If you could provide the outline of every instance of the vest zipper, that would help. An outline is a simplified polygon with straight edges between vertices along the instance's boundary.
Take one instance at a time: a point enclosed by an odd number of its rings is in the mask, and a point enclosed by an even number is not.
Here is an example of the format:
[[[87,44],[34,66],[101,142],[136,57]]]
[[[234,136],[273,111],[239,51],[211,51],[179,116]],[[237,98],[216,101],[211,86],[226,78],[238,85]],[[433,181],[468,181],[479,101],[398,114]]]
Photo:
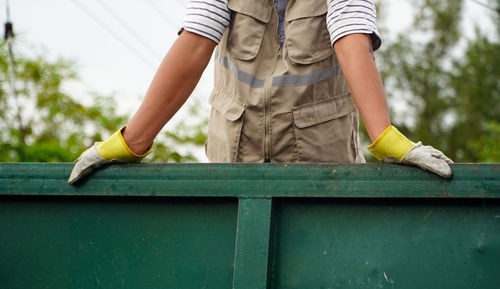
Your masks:
[[[264,162],[270,162],[270,133],[271,127],[270,129],[271,121],[270,111],[271,95],[271,91],[272,79],[282,52],[281,46],[278,50],[278,53],[270,76],[267,80],[265,89],[264,98],[265,105],[264,109],[265,127],[264,150]]]

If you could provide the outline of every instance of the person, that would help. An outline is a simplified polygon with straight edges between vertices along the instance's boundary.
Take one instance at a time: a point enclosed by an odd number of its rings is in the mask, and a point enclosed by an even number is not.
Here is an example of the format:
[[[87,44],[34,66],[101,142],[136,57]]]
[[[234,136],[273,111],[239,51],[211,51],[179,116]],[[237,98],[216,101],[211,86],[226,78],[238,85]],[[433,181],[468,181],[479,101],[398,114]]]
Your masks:
[[[358,132],[358,111],[362,118],[372,143],[367,149],[378,159],[385,162],[415,165],[447,178],[452,177],[451,160],[438,150],[409,140],[391,124],[383,85],[375,63],[373,51],[380,47],[381,40],[376,26],[374,0],[197,0],[189,2],[180,35],[162,61],[141,105],[130,121],[105,141],[96,143],[84,152],[76,161],[68,182],[74,184],[100,166],[111,163],[138,162],[151,152],[154,138],[188,98],[195,88],[215,49],[215,86],[209,99],[211,110],[206,145],[206,155],[211,162],[309,162],[364,163]]]

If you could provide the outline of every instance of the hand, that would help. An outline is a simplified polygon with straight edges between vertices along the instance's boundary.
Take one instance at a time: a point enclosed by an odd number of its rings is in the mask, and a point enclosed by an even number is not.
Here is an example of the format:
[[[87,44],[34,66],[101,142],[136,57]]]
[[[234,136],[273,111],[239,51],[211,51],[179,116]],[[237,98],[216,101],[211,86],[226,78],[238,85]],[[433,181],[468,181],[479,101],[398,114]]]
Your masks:
[[[436,149],[431,146],[423,146],[421,142],[418,142],[414,148],[406,155],[402,162],[404,164],[416,165],[426,170],[428,170],[446,178],[450,178],[452,175],[452,171],[449,165],[453,163],[451,159],[447,157],[440,151]]]
[[[440,151],[430,146],[425,146],[420,142],[414,143],[409,140],[393,126],[389,126],[367,149],[378,159],[387,163],[398,163],[418,166],[423,169],[427,170],[446,178],[450,178],[452,175],[452,170],[450,166],[453,162]]]
[[[105,141],[96,143],[91,147],[82,153],[79,158],[76,159],[74,167],[68,180],[68,184],[74,184],[86,176],[93,172],[93,170],[108,164],[116,163],[139,162],[152,151],[151,146],[143,155],[138,155],[132,152],[125,142],[122,135],[123,127]]]

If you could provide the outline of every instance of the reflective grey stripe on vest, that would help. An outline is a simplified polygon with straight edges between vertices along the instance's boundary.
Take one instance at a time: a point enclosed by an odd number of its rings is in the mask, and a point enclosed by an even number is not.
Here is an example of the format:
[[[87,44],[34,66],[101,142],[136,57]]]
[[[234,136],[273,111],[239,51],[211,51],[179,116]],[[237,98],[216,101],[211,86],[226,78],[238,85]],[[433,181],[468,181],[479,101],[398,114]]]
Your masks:
[[[320,81],[337,76],[342,72],[339,66],[331,67],[312,73],[300,75],[285,75],[273,77],[272,82],[272,87],[280,87],[303,86],[311,85]],[[222,56],[216,49],[215,54],[215,59],[222,65],[230,71],[237,80],[248,85],[253,88],[263,88],[265,84],[265,79],[260,79],[248,73],[238,69],[236,67],[226,56]]]
[[[272,83],[272,87],[281,87],[300,86],[304,86],[311,85],[317,82],[330,78],[337,76],[341,73],[340,67],[336,66],[337,67],[330,67],[310,74],[296,75],[287,75],[277,76],[273,78]]]
[[[215,59],[219,61],[219,63],[229,70],[237,80],[248,85],[253,88],[263,88],[265,84],[265,80],[263,79],[259,79],[248,73],[240,70],[236,68],[236,66],[225,56],[220,55],[220,54],[216,49],[215,55]]]

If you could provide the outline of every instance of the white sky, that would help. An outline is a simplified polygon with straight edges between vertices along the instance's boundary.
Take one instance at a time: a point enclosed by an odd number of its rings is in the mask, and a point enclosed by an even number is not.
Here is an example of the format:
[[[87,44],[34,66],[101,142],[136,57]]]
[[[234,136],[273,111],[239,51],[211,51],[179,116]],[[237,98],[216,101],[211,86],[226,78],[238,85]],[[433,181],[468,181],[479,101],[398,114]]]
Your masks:
[[[11,17],[17,37],[16,51],[20,51],[24,54],[32,54],[34,49],[52,59],[61,57],[75,61],[77,71],[81,77],[81,81],[67,85],[66,89],[71,91],[72,95],[82,98],[89,97],[88,91],[104,95],[114,93],[119,101],[119,111],[129,114],[133,113],[140,103],[140,99],[144,95],[155,72],[157,66],[168,49],[177,37],[177,29],[181,24],[187,0],[145,0],[139,1],[121,0],[10,0]],[[391,28],[385,37],[391,37],[411,24],[411,0],[386,0],[390,9],[386,16],[387,26]],[[466,16],[467,22],[487,27],[488,11],[474,3],[467,1]],[[193,95],[198,98],[207,99],[212,87],[213,71],[211,63]],[[5,0],[2,0],[0,8],[0,20],[3,24],[6,18],[5,9]],[[174,117],[174,122],[182,118],[182,112]],[[91,18],[96,17],[107,29]],[[121,20],[116,20],[112,15],[117,15]],[[467,33],[471,33],[473,29],[469,28]],[[89,16],[85,11],[89,12],[94,16]],[[133,47],[134,52],[126,46]],[[140,40],[133,35],[139,35]],[[106,30],[111,30],[113,35]]]

